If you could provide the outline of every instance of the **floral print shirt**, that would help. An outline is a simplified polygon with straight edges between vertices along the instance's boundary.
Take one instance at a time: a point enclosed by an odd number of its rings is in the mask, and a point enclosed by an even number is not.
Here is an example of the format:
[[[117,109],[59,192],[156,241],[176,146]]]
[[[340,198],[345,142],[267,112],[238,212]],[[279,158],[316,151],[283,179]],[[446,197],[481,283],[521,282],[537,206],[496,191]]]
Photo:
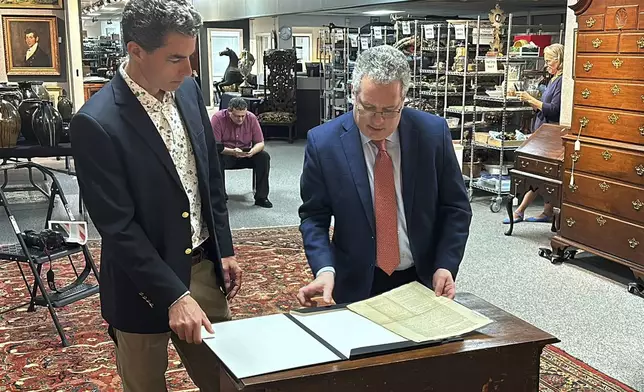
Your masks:
[[[125,70],[126,61],[118,69],[121,75],[148,114],[169,152],[189,201],[190,209],[189,215],[191,224],[192,244],[194,249],[209,237],[208,230],[203,218],[201,210],[201,203],[195,157],[191,142],[178,110],[173,93],[169,92],[165,93],[161,102],[131,79]]]

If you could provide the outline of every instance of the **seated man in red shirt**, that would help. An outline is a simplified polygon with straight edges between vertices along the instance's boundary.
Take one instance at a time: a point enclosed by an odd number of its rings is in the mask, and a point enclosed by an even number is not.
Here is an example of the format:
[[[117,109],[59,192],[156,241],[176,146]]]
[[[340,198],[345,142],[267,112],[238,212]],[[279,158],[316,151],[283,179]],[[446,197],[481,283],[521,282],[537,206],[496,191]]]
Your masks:
[[[216,141],[223,144],[224,148],[220,155],[222,176],[225,182],[225,169],[231,169],[250,168],[254,169],[256,178],[255,205],[271,209],[272,204],[268,199],[269,185],[270,156],[264,149],[264,143],[263,134],[259,123],[255,115],[247,110],[247,103],[242,97],[231,98],[227,109],[221,110],[213,115],[211,123]]]

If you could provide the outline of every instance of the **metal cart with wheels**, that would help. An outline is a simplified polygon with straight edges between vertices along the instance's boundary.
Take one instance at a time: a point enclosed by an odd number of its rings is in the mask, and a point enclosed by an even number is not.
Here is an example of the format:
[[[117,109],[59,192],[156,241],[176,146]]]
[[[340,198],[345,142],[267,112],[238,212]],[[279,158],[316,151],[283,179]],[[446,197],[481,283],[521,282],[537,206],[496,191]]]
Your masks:
[[[0,260],[6,260],[16,262],[28,291],[30,295],[30,301],[10,308],[1,313],[6,313],[24,306],[28,306],[28,312],[34,312],[37,306],[47,307],[60,337],[64,347],[69,345],[66,337],[55,310],[98,293],[99,289],[98,271],[87,245],[67,244],[53,250],[42,250],[28,246],[23,237],[23,232],[20,228],[11,210],[4,191],[0,187],[0,204],[4,209],[17,240],[16,243],[0,245]],[[58,180],[50,169],[31,162],[0,165],[0,170],[27,169],[40,171],[44,177],[52,180],[48,196],[49,202],[46,218],[45,225],[51,220],[57,195],[60,199],[68,220],[74,221],[75,219]],[[64,287],[56,287],[54,274],[51,268],[52,262],[67,258],[75,274],[76,278],[72,283]],[[82,254],[84,262],[82,272],[77,270],[72,257],[76,254]],[[49,269],[45,281],[41,276],[43,265],[49,264]],[[33,284],[29,283],[28,275],[24,269],[27,265],[33,277]],[[87,280],[92,274],[97,283],[91,283]]]

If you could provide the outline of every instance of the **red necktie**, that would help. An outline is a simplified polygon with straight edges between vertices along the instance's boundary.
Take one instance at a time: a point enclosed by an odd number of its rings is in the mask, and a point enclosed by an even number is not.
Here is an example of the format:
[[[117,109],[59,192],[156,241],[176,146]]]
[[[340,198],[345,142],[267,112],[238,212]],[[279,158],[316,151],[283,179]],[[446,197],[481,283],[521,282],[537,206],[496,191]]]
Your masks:
[[[377,264],[383,271],[389,275],[393,273],[400,263],[400,259],[398,233],[398,212],[394,178],[394,171],[392,159],[386,150],[386,140],[372,141],[378,148],[374,169],[375,220],[376,226],[376,256]]]

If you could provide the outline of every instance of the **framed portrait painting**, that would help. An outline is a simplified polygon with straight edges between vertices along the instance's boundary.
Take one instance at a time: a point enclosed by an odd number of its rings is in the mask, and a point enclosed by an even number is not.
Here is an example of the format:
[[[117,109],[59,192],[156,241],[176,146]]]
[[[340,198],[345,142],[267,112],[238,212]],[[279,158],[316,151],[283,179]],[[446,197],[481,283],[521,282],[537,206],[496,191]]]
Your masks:
[[[43,9],[63,9],[63,0],[0,0],[0,8],[20,8]]]
[[[57,18],[53,16],[2,16],[4,34],[5,56],[7,75],[61,75],[59,55],[58,32]]]

